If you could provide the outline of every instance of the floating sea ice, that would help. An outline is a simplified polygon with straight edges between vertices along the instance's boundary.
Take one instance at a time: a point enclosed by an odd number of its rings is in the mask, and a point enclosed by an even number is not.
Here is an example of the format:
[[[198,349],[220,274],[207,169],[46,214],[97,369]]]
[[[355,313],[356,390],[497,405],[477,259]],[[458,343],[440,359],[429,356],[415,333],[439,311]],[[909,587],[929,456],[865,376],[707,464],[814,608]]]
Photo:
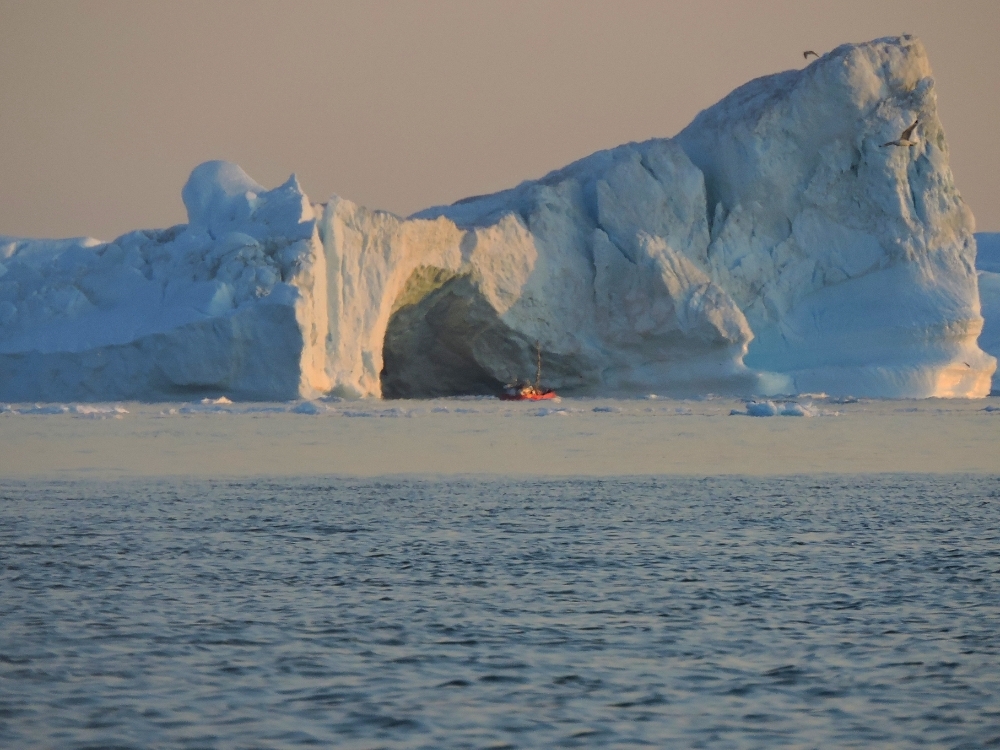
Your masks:
[[[784,404],[781,410],[781,416],[815,416],[816,414],[815,410],[810,406],[793,402],[789,402]]]
[[[85,418],[113,418],[120,419],[125,414],[129,413],[124,407],[117,405],[71,404],[36,404],[32,407],[26,407],[18,409],[4,404],[0,404],[0,413],[6,412],[19,414],[32,415],[71,414]]]
[[[233,403],[223,396],[220,400],[203,399],[201,403],[189,404],[183,406],[179,408],[178,412],[182,414],[235,413],[234,410],[225,406]]]
[[[125,408],[119,405],[107,406],[84,404],[74,404],[69,409],[70,412],[83,418],[100,419],[122,419],[124,414],[130,413]]]
[[[756,417],[765,417],[776,416],[779,412],[778,408],[774,402],[770,401],[764,401],[762,402],[753,402],[747,403],[745,412],[741,412],[737,410],[731,411],[731,415],[739,415],[743,414]]]
[[[597,406],[592,409],[593,412],[604,413],[619,413],[623,410],[619,407],[605,406]]]
[[[776,403],[770,400],[757,402],[747,402],[745,411],[734,409],[730,411],[730,415],[759,417],[790,416],[808,417],[817,416],[818,412],[812,406],[793,402]]]
[[[34,415],[46,415],[67,413],[70,411],[69,407],[63,404],[49,404],[45,405],[39,404],[35,404],[35,406],[19,410],[19,414]]]
[[[326,412],[325,408],[313,402],[305,401],[290,409],[291,413],[310,415],[317,415]]]
[[[346,409],[340,412],[341,415],[346,417],[361,418],[390,417],[388,418],[405,417],[410,416],[410,413],[403,409],[396,407],[378,410],[358,410]]]

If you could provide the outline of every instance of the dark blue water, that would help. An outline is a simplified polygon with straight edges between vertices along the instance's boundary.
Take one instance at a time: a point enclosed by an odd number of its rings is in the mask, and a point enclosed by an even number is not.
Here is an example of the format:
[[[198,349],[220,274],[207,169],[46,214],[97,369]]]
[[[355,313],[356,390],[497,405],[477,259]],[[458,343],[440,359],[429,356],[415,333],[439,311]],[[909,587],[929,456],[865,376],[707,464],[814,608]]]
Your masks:
[[[714,747],[984,747],[1000,745],[1000,479],[980,477],[866,477],[664,479],[551,481],[459,480],[41,484],[0,484],[0,746],[22,748],[275,748],[313,745],[357,748]]]

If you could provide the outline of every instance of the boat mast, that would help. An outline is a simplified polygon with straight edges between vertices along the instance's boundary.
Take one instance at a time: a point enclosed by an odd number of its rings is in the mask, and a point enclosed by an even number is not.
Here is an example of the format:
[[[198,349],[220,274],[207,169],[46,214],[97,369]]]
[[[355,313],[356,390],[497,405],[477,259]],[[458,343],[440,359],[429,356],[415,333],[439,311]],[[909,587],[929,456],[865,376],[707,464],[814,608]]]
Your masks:
[[[541,363],[541,353],[540,342],[536,340],[536,346],[537,364],[536,375],[535,388],[540,391]]]

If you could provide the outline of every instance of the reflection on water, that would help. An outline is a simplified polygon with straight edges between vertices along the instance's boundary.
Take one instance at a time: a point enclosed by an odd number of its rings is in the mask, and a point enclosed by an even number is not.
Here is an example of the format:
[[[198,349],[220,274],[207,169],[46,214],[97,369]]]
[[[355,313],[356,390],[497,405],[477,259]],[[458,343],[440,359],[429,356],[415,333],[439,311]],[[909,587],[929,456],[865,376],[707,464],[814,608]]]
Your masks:
[[[0,745],[15,747],[288,747],[300,745],[387,748],[904,745],[977,746],[1000,741],[1000,487],[990,477],[824,477],[778,479],[501,480],[389,481],[26,483],[0,484]]]

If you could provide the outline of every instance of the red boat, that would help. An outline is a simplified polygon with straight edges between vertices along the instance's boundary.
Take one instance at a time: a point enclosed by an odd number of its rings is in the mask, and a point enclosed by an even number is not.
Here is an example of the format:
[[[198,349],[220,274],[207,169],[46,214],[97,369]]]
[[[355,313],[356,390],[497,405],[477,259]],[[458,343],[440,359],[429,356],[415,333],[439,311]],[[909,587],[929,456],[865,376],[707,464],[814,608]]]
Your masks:
[[[541,358],[540,343],[536,341],[537,366],[535,383],[517,383],[506,385],[499,395],[500,400],[515,401],[533,401],[548,400],[557,398],[556,392],[551,389],[543,389],[540,384],[541,372]]]
[[[499,395],[500,400],[517,401],[521,401],[525,400],[534,401],[554,399],[558,396],[555,391],[551,389],[540,390],[533,385],[529,384],[525,385],[507,385]]]

